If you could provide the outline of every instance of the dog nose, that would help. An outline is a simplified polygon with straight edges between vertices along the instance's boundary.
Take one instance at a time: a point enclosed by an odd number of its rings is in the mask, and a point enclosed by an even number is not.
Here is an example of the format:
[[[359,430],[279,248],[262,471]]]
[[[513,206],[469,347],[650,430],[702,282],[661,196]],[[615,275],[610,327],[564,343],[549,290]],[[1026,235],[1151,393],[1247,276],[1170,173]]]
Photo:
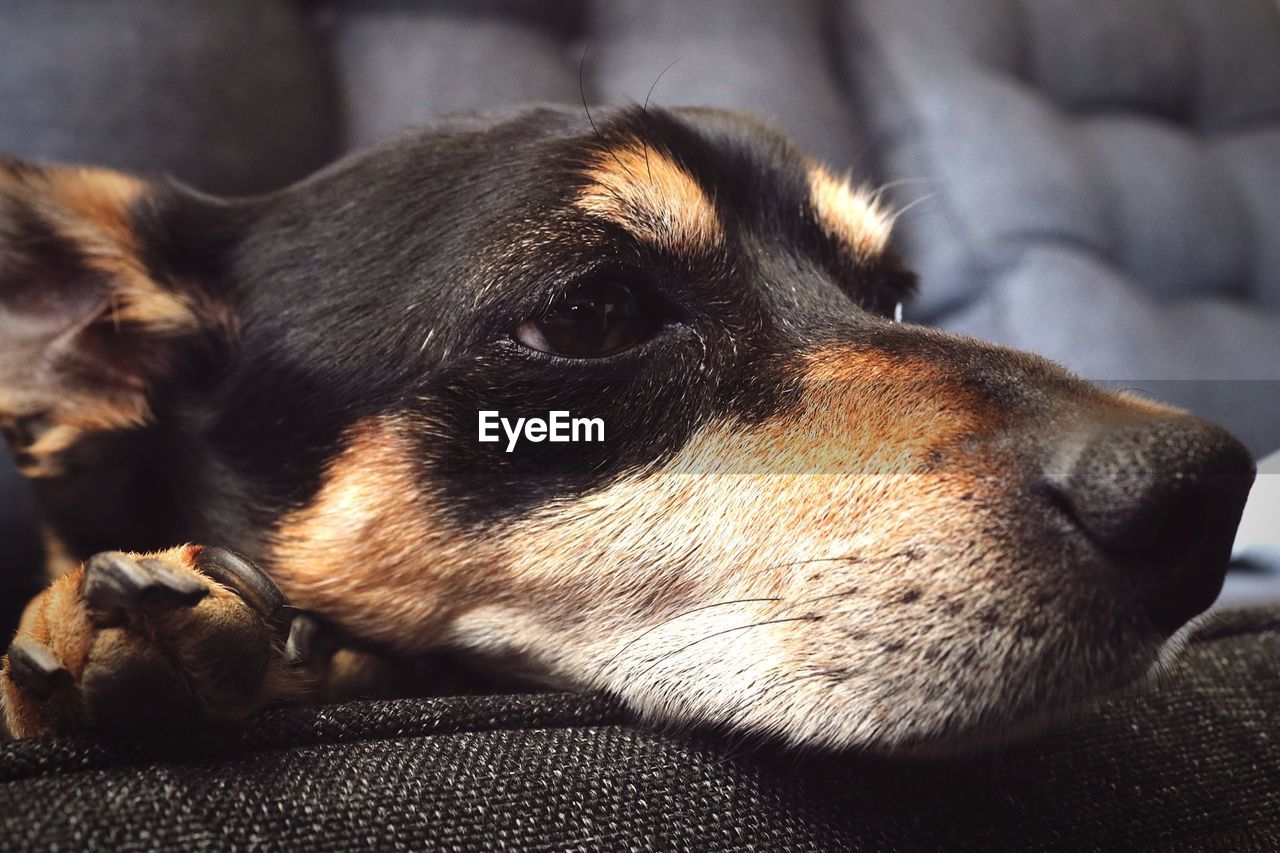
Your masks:
[[[1147,615],[1157,627],[1170,633],[1210,605],[1220,592],[1237,527],[1255,475],[1255,464],[1247,449],[1226,430],[1193,417],[1109,425],[1090,435],[1051,485],[1056,500],[1088,538],[1128,571],[1142,574],[1137,583]]]

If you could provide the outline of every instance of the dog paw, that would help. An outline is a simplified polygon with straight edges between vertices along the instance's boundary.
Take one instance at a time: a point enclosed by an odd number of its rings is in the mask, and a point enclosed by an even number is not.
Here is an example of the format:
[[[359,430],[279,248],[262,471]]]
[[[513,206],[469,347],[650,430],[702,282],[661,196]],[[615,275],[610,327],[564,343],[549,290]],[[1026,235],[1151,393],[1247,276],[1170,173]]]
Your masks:
[[[316,622],[290,608],[275,584],[249,561],[222,549],[186,546],[151,555],[105,552],[94,556],[80,569],[57,580],[29,605],[0,672],[0,702],[11,736],[22,737],[86,727],[128,733],[186,728],[205,720],[241,718],[264,704],[295,698],[306,690],[305,667],[316,641]]]

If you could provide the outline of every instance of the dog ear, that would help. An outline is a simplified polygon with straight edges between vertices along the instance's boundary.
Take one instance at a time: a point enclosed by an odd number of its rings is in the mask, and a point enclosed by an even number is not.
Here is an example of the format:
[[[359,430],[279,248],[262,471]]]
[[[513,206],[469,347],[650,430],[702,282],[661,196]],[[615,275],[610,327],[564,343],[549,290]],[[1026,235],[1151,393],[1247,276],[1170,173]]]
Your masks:
[[[160,225],[183,193],[170,185],[155,186],[114,172],[93,169],[33,166],[0,156],[0,426],[28,475],[55,474],[60,453],[88,433],[139,427],[151,419],[151,391],[172,369],[181,342],[225,330],[225,316],[200,283],[175,275],[164,259],[172,254],[173,229]]]

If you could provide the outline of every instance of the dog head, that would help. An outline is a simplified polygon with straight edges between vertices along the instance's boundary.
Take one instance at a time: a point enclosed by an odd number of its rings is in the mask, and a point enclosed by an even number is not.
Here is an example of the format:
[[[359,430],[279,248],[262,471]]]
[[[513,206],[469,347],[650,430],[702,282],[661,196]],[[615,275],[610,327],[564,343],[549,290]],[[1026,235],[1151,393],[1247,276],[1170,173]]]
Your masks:
[[[0,350],[0,407],[23,464],[62,508],[75,473],[127,444],[146,468],[144,539],[188,539],[238,548],[264,564],[294,601],[359,637],[407,653],[448,645],[556,683],[609,690],[656,719],[722,724],[810,744],[943,752],[999,738],[1130,681],[1152,668],[1179,628],[1215,598],[1253,470],[1248,453],[1224,431],[1175,410],[1096,388],[1033,356],[893,320],[913,281],[888,243],[893,214],[756,122],[712,110],[581,112],[542,108],[501,117],[458,119],[348,159],[301,184],[266,198],[225,202],[105,173],[6,166],[0,178],[0,316],[10,340]],[[511,420],[560,410],[604,423],[603,442],[479,442],[477,413],[492,410]],[[58,528],[71,551],[93,547],[64,513]],[[135,517],[141,497],[120,498]]]

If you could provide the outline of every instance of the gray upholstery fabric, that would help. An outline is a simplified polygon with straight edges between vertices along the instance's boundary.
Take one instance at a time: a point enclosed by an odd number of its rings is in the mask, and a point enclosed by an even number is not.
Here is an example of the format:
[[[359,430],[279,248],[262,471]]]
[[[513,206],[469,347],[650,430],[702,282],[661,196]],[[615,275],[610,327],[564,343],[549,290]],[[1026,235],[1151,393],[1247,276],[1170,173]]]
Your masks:
[[[923,275],[924,288],[914,316],[945,327],[1049,355],[1090,378],[1117,381],[1200,411],[1236,430],[1259,453],[1280,445],[1280,102],[1280,4],[1264,0],[851,0],[845,24],[852,74],[884,179],[912,179],[893,191],[900,201],[923,199],[900,223],[900,241]]]
[[[303,177],[338,154],[338,120],[330,60],[298,5],[285,0],[66,0],[6,0],[0,7],[0,150],[28,158],[109,166],[145,174],[169,173],[204,190],[226,194],[261,192]]]
[[[783,4],[769,0],[604,0],[593,5],[590,66],[598,98],[612,103],[643,102],[650,86],[671,62],[654,90],[655,102],[667,105],[710,105],[747,111],[787,129],[805,149],[843,169],[853,166],[863,151],[856,134],[853,115],[839,72],[839,47],[831,37],[832,18],[828,4],[815,0],[792,0]]]
[[[578,102],[584,93],[590,102],[643,103],[655,81],[654,101],[670,105],[713,105],[748,110],[787,128],[811,151],[841,166],[851,165],[858,152],[851,111],[838,70],[838,44],[830,36],[831,8],[818,0],[781,4],[765,0],[603,0],[543,5],[515,2],[455,2],[409,3],[400,0],[328,3],[319,18],[333,35],[348,124],[348,142],[357,145],[381,139],[405,127],[453,111],[495,107],[531,101]]]
[[[407,127],[450,112],[495,108],[534,101],[575,103],[580,99],[577,58],[571,58],[573,40],[583,11],[580,2],[554,3],[540,13],[536,4],[517,2],[452,2],[418,3],[390,0],[354,1],[328,4],[320,14],[320,22],[332,34],[343,102],[347,112],[347,145],[354,147],[383,139]]]

